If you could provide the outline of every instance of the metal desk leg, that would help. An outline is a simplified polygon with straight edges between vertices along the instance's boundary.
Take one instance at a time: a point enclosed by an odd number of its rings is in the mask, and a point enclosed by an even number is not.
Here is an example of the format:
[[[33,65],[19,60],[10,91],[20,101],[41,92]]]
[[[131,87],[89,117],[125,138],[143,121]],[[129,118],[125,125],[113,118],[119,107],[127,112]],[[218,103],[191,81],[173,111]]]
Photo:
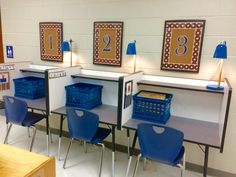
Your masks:
[[[132,159],[132,157],[134,150],[137,139],[137,131],[135,131],[135,133],[134,137],[131,152],[130,150],[130,155],[127,169],[126,173],[126,177],[128,177],[130,167]]]
[[[128,128],[127,131],[127,149],[128,159],[130,155],[130,132]]]
[[[59,136],[58,149],[58,159],[60,162],[60,156],[61,148],[61,144],[62,130],[64,118],[62,114],[60,117],[60,125]]]
[[[115,177],[115,149],[116,151],[115,142],[115,127],[113,124],[112,129],[112,177]]]
[[[47,150],[47,155],[49,156],[50,155],[49,146],[49,116],[47,115],[45,115],[46,121],[46,136]]]
[[[205,146],[205,153],[204,162],[204,166],[203,177],[207,177],[208,161],[209,150],[209,146]]]

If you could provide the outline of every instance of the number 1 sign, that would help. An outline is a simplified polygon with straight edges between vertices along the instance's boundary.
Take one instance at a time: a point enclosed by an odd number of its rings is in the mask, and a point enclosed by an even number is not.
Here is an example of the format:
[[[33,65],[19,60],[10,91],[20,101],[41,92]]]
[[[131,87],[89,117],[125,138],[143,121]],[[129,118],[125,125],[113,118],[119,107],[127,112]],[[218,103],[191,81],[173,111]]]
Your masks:
[[[161,65],[161,69],[164,70],[182,71],[191,72],[199,72],[200,61],[202,44],[205,25],[205,20],[176,20],[172,21],[165,21],[165,29],[163,43],[162,60]]]
[[[117,66],[121,66],[122,48],[123,25],[123,22],[94,22],[94,39],[93,60],[93,64],[108,65]]]
[[[63,24],[59,22],[41,22],[39,23],[40,37],[40,42],[41,56],[41,60],[49,61],[62,62],[63,60],[63,54],[61,49],[61,45],[63,40]]]

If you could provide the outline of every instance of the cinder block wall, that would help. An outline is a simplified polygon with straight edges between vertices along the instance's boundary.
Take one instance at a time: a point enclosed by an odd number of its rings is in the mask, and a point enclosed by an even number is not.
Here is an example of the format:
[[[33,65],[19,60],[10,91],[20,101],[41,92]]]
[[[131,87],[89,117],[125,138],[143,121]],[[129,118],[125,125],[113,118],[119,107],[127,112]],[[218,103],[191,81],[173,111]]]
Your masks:
[[[9,59],[5,58],[5,62],[30,60],[35,63],[40,64],[58,65],[69,66],[68,60],[61,64],[46,62],[40,60],[39,36],[39,22],[63,22],[64,28],[64,39],[68,39],[72,38],[74,41],[74,54],[75,63],[81,64],[85,68],[112,71],[133,72],[133,63],[131,58],[125,55],[125,52],[128,42],[135,39],[137,42],[138,61],[137,66],[146,73],[159,75],[206,79],[215,79],[216,70],[218,65],[218,61],[211,59],[216,45],[223,40],[227,40],[229,57],[224,66],[224,76],[228,78],[235,90],[236,86],[236,0],[139,0],[39,0],[0,0],[1,4],[1,14],[2,22],[4,50],[6,45],[14,45],[15,59]],[[175,19],[206,19],[206,25],[200,69],[199,74],[189,74],[177,72],[169,72],[160,70],[163,37],[164,21]],[[123,51],[122,68],[93,65],[93,21],[124,21]],[[236,157],[236,132],[235,128],[236,122],[236,95],[234,91],[233,94],[226,137],[224,153],[220,154],[218,150],[211,149],[210,153],[209,166],[213,168],[218,169],[232,173],[236,173],[235,163],[232,163]],[[196,145],[186,144],[187,150],[187,161],[198,164],[202,164],[203,160],[203,154]],[[126,144],[125,132],[119,132],[117,135],[117,143]],[[52,118],[54,127],[59,127],[56,119]]]

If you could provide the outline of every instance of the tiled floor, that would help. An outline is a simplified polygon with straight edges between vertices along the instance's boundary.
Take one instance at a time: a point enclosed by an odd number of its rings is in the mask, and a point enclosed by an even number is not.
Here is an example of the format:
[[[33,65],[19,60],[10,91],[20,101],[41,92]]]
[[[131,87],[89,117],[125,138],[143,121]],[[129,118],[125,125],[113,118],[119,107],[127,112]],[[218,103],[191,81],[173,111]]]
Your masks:
[[[67,163],[67,169],[64,170],[62,167],[66,151],[69,141],[67,138],[63,138],[62,141],[61,161],[56,160],[56,165],[57,177],[96,177],[98,174],[98,169],[100,154],[100,148],[92,145],[88,145],[88,152],[84,154],[84,149],[82,144],[81,146],[79,142],[74,142],[71,149]],[[180,169],[149,161],[148,161],[147,165],[147,169],[144,171],[142,167],[142,163],[140,163],[138,173],[138,177],[180,177]],[[13,126],[9,138],[9,144],[19,148],[26,149],[29,147],[30,139],[27,134],[27,129],[22,127],[17,126]],[[127,154],[117,152],[116,155],[115,171],[116,177],[124,177],[128,163]],[[38,131],[36,135],[35,143],[33,148],[33,152],[34,152],[46,155],[46,137],[44,132]],[[111,177],[111,149],[106,149],[104,162],[102,174],[102,177]],[[53,142],[50,146],[50,153],[53,157],[57,155],[58,136],[53,134]],[[0,115],[0,131],[1,129],[0,138],[0,143],[2,143],[5,135],[6,126],[4,117]],[[186,171],[185,177],[201,177],[201,174],[189,171]],[[130,170],[133,171],[134,163],[135,159],[134,159]],[[131,177],[131,171],[130,175]]]

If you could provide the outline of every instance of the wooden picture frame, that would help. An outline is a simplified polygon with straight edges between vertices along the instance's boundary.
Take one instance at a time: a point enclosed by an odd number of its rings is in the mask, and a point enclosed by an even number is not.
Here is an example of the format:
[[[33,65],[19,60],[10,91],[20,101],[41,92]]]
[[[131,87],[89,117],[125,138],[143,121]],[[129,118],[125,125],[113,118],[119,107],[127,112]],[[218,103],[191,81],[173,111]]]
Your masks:
[[[123,30],[123,22],[94,22],[94,34],[93,55],[93,64],[103,65],[116,66],[120,67],[122,63],[122,50]]]
[[[41,60],[59,62],[63,62],[63,53],[61,47],[63,39],[63,24],[59,22],[41,22],[39,23],[40,39],[40,44]]]
[[[187,72],[191,72],[198,73],[199,71],[202,46],[204,34],[205,24],[205,20],[169,20],[165,22],[164,30],[163,47],[161,65],[161,70],[180,71]]]

